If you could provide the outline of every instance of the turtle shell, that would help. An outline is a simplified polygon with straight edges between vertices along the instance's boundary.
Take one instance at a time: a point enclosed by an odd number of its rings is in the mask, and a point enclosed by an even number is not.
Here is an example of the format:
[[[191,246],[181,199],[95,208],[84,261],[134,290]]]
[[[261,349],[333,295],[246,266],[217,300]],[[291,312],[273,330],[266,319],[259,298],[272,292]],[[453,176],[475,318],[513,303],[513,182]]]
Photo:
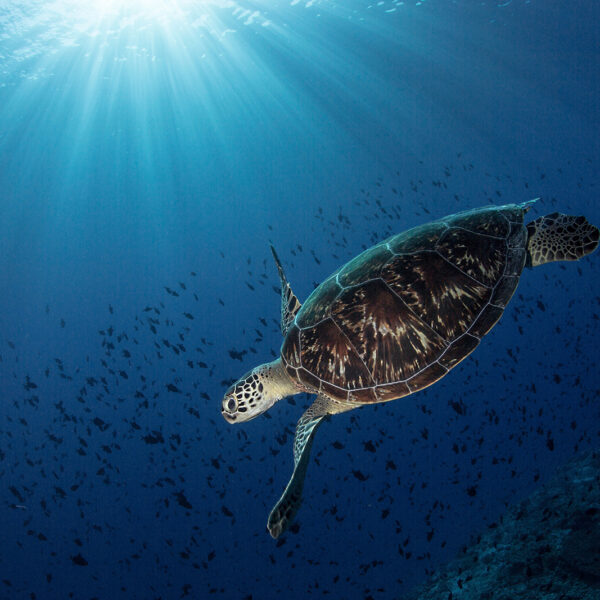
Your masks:
[[[417,391],[437,381],[475,349],[481,339],[496,323],[515,290],[526,259],[527,230],[522,223],[526,205],[508,205],[499,207],[490,206],[456,214],[394,236],[365,251],[334,273],[314,290],[298,312],[282,346],[281,357],[289,375],[314,392],[322,392],[336,401],[361,404],[393,400]]]

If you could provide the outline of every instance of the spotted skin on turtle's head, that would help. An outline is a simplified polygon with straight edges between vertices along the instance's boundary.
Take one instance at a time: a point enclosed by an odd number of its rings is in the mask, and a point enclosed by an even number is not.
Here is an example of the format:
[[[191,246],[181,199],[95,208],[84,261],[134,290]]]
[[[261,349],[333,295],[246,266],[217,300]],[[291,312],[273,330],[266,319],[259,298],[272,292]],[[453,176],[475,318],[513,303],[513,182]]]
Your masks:
[[[271,363],[266,363],[255,368],[247,373],[236,382],[228,388],[223,398],[221,412],[226,421],[230,423],[238,423],[250,420],[258,416],[270,408],[275,402],[288,395],[298,393],[298,387],[290,379],[281,365],[281,360],[277,359]]]
[[[222,413],[224,418],[230,423],[247,421],[261,413],[256,411],[256,407],[259,402],[264,387],[258,375],[252,370],[246,374],[226,391],[222,405]]]

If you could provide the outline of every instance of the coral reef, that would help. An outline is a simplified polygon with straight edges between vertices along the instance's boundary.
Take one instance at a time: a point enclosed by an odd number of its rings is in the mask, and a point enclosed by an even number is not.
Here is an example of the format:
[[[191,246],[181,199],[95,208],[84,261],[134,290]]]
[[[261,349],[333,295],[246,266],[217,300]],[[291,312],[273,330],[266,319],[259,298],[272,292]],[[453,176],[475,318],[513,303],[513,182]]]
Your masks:
[[[510,509],[497,523],[493,524],[457,557],[442,569],[427,583],[411,592],[405,600],[600,600],[600,451],[580,455],[562,467],[554,478],[528,498]]]

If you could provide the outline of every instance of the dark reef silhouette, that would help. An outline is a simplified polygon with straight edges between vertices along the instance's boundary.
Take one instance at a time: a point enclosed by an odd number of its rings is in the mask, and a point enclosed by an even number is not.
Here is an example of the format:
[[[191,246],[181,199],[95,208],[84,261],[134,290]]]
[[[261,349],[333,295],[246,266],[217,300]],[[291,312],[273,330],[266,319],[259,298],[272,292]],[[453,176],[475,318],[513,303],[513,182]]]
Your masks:
[[[562,600],[592,600],[600,598],[600,450],[580,455],[562,467],[553,479],[529,497],[512,507],[498,522],[493,524],[457,557],[432,577],[428,583],[412,591],[404,600]]]

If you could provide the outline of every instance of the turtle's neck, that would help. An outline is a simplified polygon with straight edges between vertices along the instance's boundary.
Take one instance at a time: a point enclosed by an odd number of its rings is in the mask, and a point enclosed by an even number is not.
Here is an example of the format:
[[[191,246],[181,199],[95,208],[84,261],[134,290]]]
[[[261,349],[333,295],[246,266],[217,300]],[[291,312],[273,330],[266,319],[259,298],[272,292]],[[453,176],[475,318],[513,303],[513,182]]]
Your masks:
[[[256,371],[260,378],[264,378],[265,386],[269,391],[269,396],[274,397],[275,402],[285,397],[300,393],[303,389],[288,375],[286,370],[280,357],[270,363],[266,363],[256,368]]]

